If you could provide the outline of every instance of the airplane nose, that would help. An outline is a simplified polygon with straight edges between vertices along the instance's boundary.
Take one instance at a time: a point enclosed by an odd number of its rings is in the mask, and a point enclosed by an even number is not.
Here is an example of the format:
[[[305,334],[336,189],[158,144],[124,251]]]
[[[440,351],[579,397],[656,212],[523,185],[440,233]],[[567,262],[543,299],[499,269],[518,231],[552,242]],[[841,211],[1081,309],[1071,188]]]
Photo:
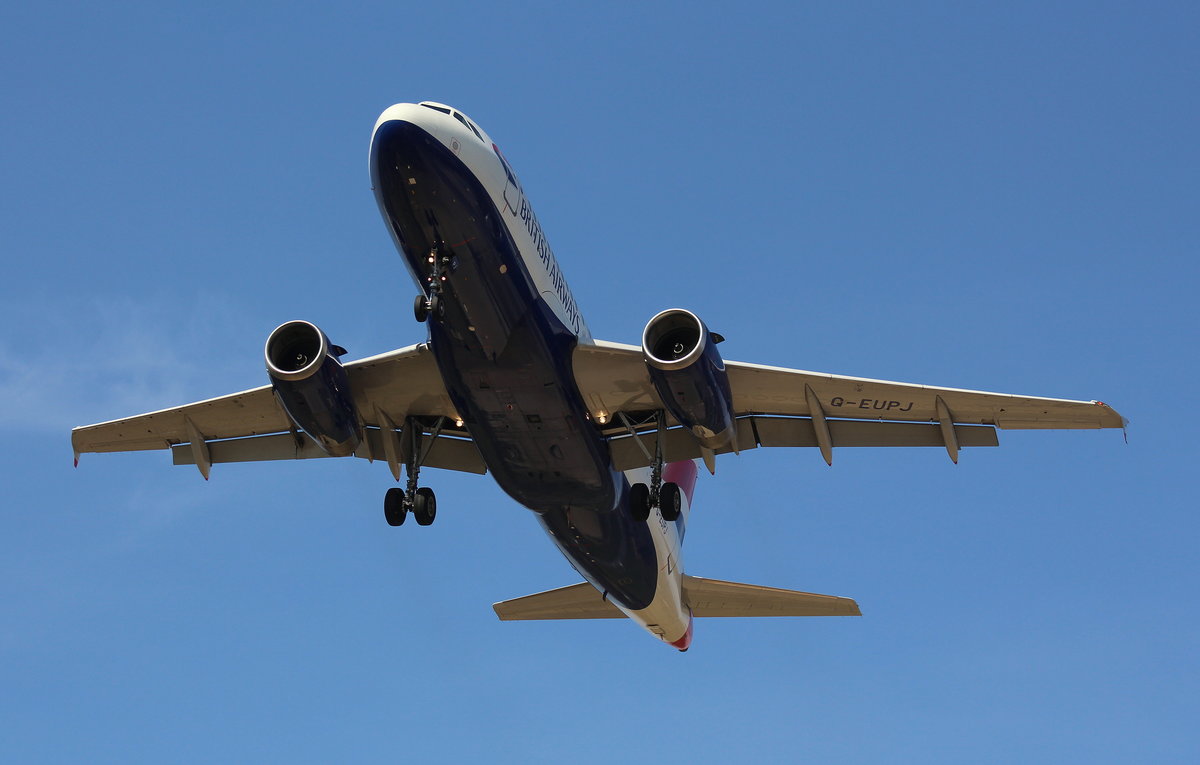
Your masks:
[[[397,117],[384,119],[398,107],[390,107],[382,116],[373,133],[369,161],[373,188],[379,193],[383,185],[387,185],[389,177],[399,173],[401,167],[420,158],[425,148],[432,146],[438,142],[431,134],[418,124],[410,120]],[[395,113],[403,117],[404,112],[400,111]]]
[[[375,124],[376,131],[383,125],[390,122],[403,121],[418,124],[429,117],[429,111],[416,104],[400,103],[388,107],[379,116]]]

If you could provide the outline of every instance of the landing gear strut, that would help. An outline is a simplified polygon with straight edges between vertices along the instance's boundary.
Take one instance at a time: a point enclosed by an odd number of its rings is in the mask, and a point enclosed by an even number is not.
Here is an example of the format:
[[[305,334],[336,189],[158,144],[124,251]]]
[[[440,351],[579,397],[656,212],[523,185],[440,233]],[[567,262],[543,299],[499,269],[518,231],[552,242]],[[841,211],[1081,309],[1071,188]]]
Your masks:
[[[442,247],[435,245],[430,251],[427,260],[429,267],[429,274],[426,278],[428,288],[426,292],[417,295],[414,302],[414,316],[418,323],[424,323],[431,314],[436,319],[441,319],[444,315],[444,308],[443,287],[448,275],[457,265],[456,257],[446,252]]]
[[[407,438],[404,451],[407,480],[405,489],[394,487],[385,492],[384,507],[386,522],[393,527],[402,525],[410,509],[419,526],[430,526],[436,518],[436,497],[433,489],[418,486],[420,468],[440,433],[445,420],[441,417],[432,429],[427,443],[422,445],[422,427],[415,418],[406,418],[402,431],[403,437]]]
[[[663,440],[666,430],[664,413],[659,411],[655,413],[656,434],[654,455],[650,454],[636,433],[636,429],[624,414],[619,412],[618,416],[644,453],[651,461],[652,472],[650,486],[639,482],[630,487],[630,509],[633,519],[640,522],[648,519],[651,508],[658,507],[664,520],[675,521],[680,517],[682,504],[681,493],[677,484],[662,481],[664,462]]]

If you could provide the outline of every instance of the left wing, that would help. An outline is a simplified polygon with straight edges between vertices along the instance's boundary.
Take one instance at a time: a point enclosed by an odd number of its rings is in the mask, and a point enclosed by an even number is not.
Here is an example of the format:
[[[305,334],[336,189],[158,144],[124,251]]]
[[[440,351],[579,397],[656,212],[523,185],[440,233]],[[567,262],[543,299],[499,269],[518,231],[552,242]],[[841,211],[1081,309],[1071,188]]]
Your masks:
[[[829,462],[833,446],[944,446],[956,461],[959,446],[997,445],[993,429],[1037,429],[1123,428],[1126,422],[1116,411],[1099,401],[1080,401],[957,389],[828,374],[737,362],[725,362],[738,424],[738,450],[760,446],[818,446]],[[638,346],[601,341],[577,346],[573,359],[577,381],[590,410],[607,419],[621,413],[641,413],[662,408]],[[650,464],[639,457],[645,450],[625,438],[611,442],[618,469]],[[670,431],[665,447],[669,460],[702,456],[686,432]]]
[[[302,458],[326,456],[306,437],[300,435],[276,399],[270,384],[260,387],[186,405],[74,429],[72,443],[77,460],[80,453],[164,449],[173,449],[175,464],[199,464],[206,473],[208,463]],[[355,456],[382,457],[386,452],[383,433],[411,417],[457,417],[440,377],[432,354],[423,343],[352,362],[345,365],[353,397],[366,429],[363,445]],[[448,428],[430,444],[424,465],[481,473],[487,470],[465,431]]]

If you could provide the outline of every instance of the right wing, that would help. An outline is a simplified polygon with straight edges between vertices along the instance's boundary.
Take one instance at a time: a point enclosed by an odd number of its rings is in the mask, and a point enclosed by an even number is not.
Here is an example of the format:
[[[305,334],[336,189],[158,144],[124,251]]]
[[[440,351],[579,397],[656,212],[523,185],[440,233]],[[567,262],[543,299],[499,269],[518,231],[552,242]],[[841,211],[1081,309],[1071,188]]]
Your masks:
[[[279,404],[270,385],[186,405],[74,429],[71,438],[77,461],[80,453],[172,449],[175,464],[200,464],[206,473],[205,463],[325,457],[310,439],[300,434]],[[446,392],[432,354],[423,343],[345,364],[354,400],[365,425],[364,442],[356,456],[383,457],[386,451],[384,434],[411,417],[454,419],[457,415]],[[423,465],[481,473],[487,470],[465,430],[447,426],[431,444]]]

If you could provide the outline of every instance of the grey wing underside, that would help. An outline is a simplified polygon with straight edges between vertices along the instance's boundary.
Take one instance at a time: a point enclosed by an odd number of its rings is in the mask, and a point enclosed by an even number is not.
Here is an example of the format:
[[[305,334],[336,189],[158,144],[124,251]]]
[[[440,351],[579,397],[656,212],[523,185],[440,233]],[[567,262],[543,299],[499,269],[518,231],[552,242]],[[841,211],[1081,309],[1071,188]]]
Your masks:
[[[318,458],[326,456],[311,439],[295,429],[269,385],[195,403],[79,428],[72,431],[72,443],[77,461],[80,453],[171,449],[174,464],[196,464],[207,477],[208,465],[225,462]],[[354,456],[388,461],[395,476],[415,445],[407,435],[419,435],[414,448],[421,449],[422,465],[482,474],[487,468],[465,429],[453,423],[457,415],[446,393],[432,355],[424,345],[416,345],[345,364],[353,395],[363,422],[364,439]]]
[[[726,362],[737,423],[736,443],[715,453],[767,447],[817,447],[829,463],[834,447],[932,446],[945,448],[955,462],[960,448],[998,445],[996,429],[1077,429],[1122,428],[1127,424],[1117,412],[1102,402],[1011,395],[836,375],[737,362]],[[576,347],[574,362],[577,381],[591,411],[612,423],[610,447],[616,468],[623,470],[646,466],[654,448],[650,420],[637,418],[662,408],[637,346],[602,341]],[[663,434],[663,450],[668,461],[706,456],[687,430],[675,426]]]
[[[737,423],[736,442],[715,454],[765,447],[817,447],[829,463],[834,447],[932,446],[945,448],[955,462],[960,448],[999,445],[995,429],[1120,428],[1126,424],[1119,414],[1101,402],[1019,396],[851,377],[727,361]],[[175,464],[196,464],[206,477],[212,463],[325,457],[312,440],[295,429],[268,385],[225,396],[72,430],[72,444],[77,460],[80,453],[170,449]],[[458,416],[442,382],[432,353],[423,343],[350,363],[345,366],[365,436],[355,456],[386,461],[398,479],[401,465],[418,453],[420,465],[482,474],[488,470],[466,428],[455,423]],[[651,465],[654,445],[650,415],[662,408],[637,346],[603,342],[578,345],[572,361],[580,394],[608,437],[614,467],[622,471]],[[709,457],[687,430],[670,421],[661,441],[667,461]]]

